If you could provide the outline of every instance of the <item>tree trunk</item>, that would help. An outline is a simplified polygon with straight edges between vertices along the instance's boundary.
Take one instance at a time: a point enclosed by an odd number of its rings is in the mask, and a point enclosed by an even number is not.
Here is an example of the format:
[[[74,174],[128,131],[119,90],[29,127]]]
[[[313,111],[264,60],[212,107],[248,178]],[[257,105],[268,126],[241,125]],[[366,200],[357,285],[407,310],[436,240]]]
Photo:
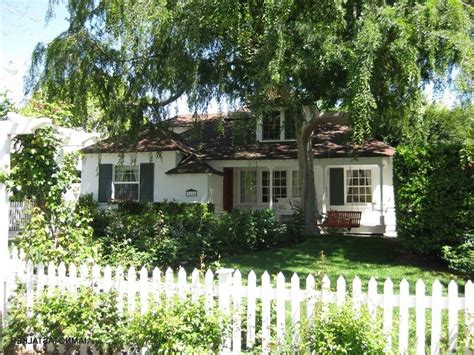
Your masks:
[[[327,123],[340,124],[347,124],[347,114],[340,112],[320,112],[316,106],[303,106],[303,111],[302,124],[297,131],[297,140],[299,175],[300,185],[301,206],[303,210],[304,218],[304,232],[311,235],[315,234],[319,234],[319,228],[316,226],[318,215],[317,194],[315,185],[314,170],[314,156],[312,138],[314,130],[320,126]]]

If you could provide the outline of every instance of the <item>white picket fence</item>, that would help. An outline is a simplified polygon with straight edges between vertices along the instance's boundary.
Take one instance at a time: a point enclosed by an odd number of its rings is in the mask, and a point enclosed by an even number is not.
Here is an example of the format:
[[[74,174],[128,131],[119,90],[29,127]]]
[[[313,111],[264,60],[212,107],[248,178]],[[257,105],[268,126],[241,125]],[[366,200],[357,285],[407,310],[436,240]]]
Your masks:
[[[89,285],[97,292],[106,292],[113,289],[118,293],[118,311],[123,311],[126,302],[128,310],[134,310],[139,306],[142,312],[146,312],[150,296],[158,300],[162,294],[169,298],[174,295],[194,301],[203,296],[208,310],[216,305],[231,318],[232,331],[224,342],[222,353],[240,353],[242,349],[250,349],[258,342],[262,353],[268,353],[281,345],[289,335],[294,344],[298,344],[301,330],[301,316],[303,312],[310,318],[314,313],[316,302],[321,302],[322,310],[329,304],[343,305],[350,298],[356,311],[363,305],[367,306],[370,315],[375,320],[378,313],[383,317],[383,329],[388,343],[387,352],[424,354],[429,348],[430,354],[439,354],[442,331],[442,313],[447,311],[448,351],[470,354],[474,331],[474,286],[470,280],[464,286],[464,298],[458,295],[458,286],[453,280],[448,284],[447,297],[443,295],[443,287],[438,280],[432,284],[431,295],[427,294],[425,285],[420,279],[416,284],[414,294],[410,294],[410,284],[404,279],[400,284],[398,295],[394,291],[394,283],[389,279],[384,281],[381,294],[378,282],[371,277],[366,288],[358,277],[354,278],[350,293],[343,277],[337,279],[335,291],[331,289],[330,279],[325,275],[318,287],[312,274],[306,277],[304,289],[300,287],[300,277],[294,273],[288,286],[281,271],[276,277],[276,287],[272,287],[271,276],[265,271],[258,286],[256,273],[251,271],[245,284],[239,270],[225,269],[218,270],[215,275],[210,269],[203,275],[196,269],[189,276],[181,267],[176,276],[170,267],[164,273],[156,267],[151,272],[143,267],[138,271],[131,266],[126,272],[122,267],[80,266],[48,263],[47,267],[26,262],[21,253],[13,249],[10,259],[11,265],[8,280],[4,285],[2,294],[6,296],[4,310],[9,306],[6,300],[12,293],[18,281],[26,285],[26,308],[31,309],[37,296],[46,289],[51,293],[56,287],[74,292],[80,285]],[[465,350],[458,347],[459,319],[460,314],[464,315],[465,328],[472,338],[464,343]],[[410,329],[410,309],[414,309],[416,322],[415,339],[409,339]],[[259,310],[261,314],[261,334],[257,334],[256,320]],[[427,329],[426,312],[431,308],[431,329]],[[398,339],[392,339],[395,320],[398,325]],[[85,354],[87,349],[83,344],[80,354]],[[392,343],[398,342],[398,349],[392,349]],[[242,331],[247,334],[242,345]],[[246,329],[241,328],[246,316]],[[290,319],[287,319],[287,309],[290,309]],[[261,305],[261,310],[256,306],[258,301]],[[393,316],[396,311],[398,320]],[[428,332],[430,339],[425,339]]]

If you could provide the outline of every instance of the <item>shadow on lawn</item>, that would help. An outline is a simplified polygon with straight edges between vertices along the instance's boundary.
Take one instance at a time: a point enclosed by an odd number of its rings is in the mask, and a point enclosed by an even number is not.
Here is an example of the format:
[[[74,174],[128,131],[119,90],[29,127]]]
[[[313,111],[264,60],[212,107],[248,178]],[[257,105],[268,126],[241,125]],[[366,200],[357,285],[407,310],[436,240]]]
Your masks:
[[[265,270],[272,274],[282,271],[288,280],[295,271],[303,279],[309,274],[327,273],[333,285],[339,275],[343,275],[348,281],[357,275],[366,283],[370,277],[374,276],[379,282],[390,276],[397,289],[400,281],[405,277],[413,285],[419,277],[428,285],[438,278],[445,287],[451,278],[456,280],[461,288],[464,281],[448,271],[446,266],[431,259],[426,259],[403,253],[397,240],[378,237],[364,237],[333,235],[311,237],[298,245],[244,255],[223,258],[222,263],[226,266],[237,268],[245,275],[252,270],[256,271],[258,278]],[[322,250],[324,254],[326,263],[322,263],[320,256]]]

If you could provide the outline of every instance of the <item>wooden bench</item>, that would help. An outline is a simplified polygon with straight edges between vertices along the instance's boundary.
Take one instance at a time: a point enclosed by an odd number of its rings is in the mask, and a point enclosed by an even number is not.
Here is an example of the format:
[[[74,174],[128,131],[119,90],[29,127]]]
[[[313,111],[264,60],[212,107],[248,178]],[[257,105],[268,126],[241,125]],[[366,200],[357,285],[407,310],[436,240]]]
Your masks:
[[[362,212],[360,211],[329,211],[326,213],[326,217],[323,222],[316,225],[329,228],[347,228],[349,232],[353,228],[359,227],[360,225],[361,216]]]

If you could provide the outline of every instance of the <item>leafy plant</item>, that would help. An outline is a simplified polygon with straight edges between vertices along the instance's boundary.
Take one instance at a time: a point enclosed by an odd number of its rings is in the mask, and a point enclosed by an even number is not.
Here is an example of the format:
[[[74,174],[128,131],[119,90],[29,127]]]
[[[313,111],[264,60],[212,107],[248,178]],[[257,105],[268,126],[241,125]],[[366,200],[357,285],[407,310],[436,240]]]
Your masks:
[[[175,297],[170,300],[162,299],[159,304],[153,304],[146,314],[136,314],[129,324],[127,333],[128,343],[139,348],[146,347],[151,353],[167,353],[171,352],[196,353],[212,351],[217,352],[222,341],[228,329],[228,321],[216,310],[207,311],[202,298],[195,303]]]
[[[79,263],[92,262],[98,260],[98,247],[94,242],[93,237],[93,230],[90,224],[92,219],[86,210],[81,209],[75,211],[73,206],[69,204],[61,204],[51,208],[49,215],[37,207],[31,212],[31,220],[19,234],[14,242],[18,247],[24,250],[26,257],[36,263],[46,263],[50,261],[57,263],[63,262],[68,263]]]
[[[189,263],[196,266],[216,260],[222,255],[230,255],[272,248],[278,245],[286,245],[298,242],[302,238],[301,227],[297,222],[289,221],[287,225],[275,221],[272,211],[268,210],[256,211],[234,211],[230,213],[213,214],[208,205],[202,204],[187,205],[172,203],[123,203],[116,209],[92,212],[94,219],[92,223],[95,239],[101,245],[102,263],[125,265],[174,266]],[[82,202],[94,209],[87,201]]]
[[[63,290],[55,290],[51,296],[45,291],[34,304],[31,314],[27,314],[23,293],[17,293],[15,302],[10,303],[14,305],[10,310],[6,327],[4,331],[3,346],[10,349],[14,346],[13,341],[29,335],[37,335],[47,338],[56,338],[77,337],[90,340],[99,350],[120,350],[124,345],[126,325],[125,318],[118,313],[116,305],[116,295],[112,293],[95,293],[90,288],[82,287],[75,293]],[[70,350],[78,346],[69,344]]]
[[[450,246],[444,246],[442,250],[442,254],[443,258],[448,262],[450,268],[464,274],[470,278],[474,278],[474,231],[466,234],[464,241],[460,245],[452,247]]]
[[[398,235],[405,249],[418,253],[436,255],[440,255],[443,246],[458,246],[464,241],[466,233],[471,233],[474,229],[474,198],[472,192],[474,190],[473,165],[463,163],[461,152],[462,145],[433,142],[433,144],[419,145],[403,145],[398,147],[394,162],[395,190],[397,225]]]
[[[334,305],[330,305],[328,310],[323,312],[320,307],[317,308],[313,318],[312,324],[303,335],[303,349],[307,349],[317,354],[382,354],[386,345],[385,340],[380,323],[371,319],[366,309],[362,309],[357,313],[353,310],[352,305],[349,303],[341,307]]]

